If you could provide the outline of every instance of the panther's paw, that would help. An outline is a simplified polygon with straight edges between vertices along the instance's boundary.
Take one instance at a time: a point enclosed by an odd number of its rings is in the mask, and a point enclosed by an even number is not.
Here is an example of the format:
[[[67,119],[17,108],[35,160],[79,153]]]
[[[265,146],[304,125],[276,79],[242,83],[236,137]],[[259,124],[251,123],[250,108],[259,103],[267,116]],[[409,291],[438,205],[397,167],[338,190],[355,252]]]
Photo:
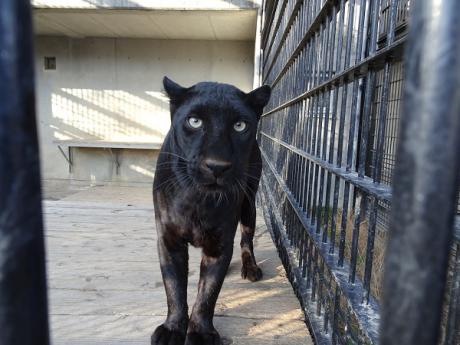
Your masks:
[[[184,333],[176,330],[172,330],[163,325],[159,325],[151,336],[151,345],[184,345],[185,337]]]
[[[254,282],[259,281],[262,277],[263,276],[262,271],[257,265],[253,264],[254,265],[243,265],[241,271],[241,275],[243,279],[247,279],[252,282]]]
[[[219,334],[215,331],[211,332],[191,332],[187,333],[187,336],[185,341],[185,345],[221,345],[221,340]]]

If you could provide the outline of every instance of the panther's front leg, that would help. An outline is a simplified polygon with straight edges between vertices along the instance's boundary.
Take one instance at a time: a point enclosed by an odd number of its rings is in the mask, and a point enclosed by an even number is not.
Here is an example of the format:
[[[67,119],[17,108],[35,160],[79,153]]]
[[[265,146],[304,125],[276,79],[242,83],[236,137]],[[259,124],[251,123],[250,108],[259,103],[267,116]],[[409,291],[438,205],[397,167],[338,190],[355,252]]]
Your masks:
[[[185,340],[186,331],[188,326],[187,285],[188,271],[188,247],[186,243],[179,238],[174,236],[174,229],[168,229],[167,227],[159,226],[158,237],[158,248],[161,270],[166,293],[168,310],[166,321],[156,329],[151,338],[151,345],[183,345]]]
[[[204,248],[202,256],[200,275],[197,298],[190,318],[185,345],[221,345],[220,337],[213,324],[213,319],[216,302],[232,257],[233,249],[233,242],[229,239],[226,243],[219,243],[220,250],[216,253],[211,253]]]

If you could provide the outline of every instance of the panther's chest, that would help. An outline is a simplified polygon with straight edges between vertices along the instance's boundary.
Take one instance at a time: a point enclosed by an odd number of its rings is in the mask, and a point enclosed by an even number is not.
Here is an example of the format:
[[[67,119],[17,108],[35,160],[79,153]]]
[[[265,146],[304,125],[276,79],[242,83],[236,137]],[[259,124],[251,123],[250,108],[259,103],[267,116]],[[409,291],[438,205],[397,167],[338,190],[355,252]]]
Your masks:
[[[218,227],[236,217],[239,204],[234,202],[233,203],[228,200],[215,199],[211,197],[206,199],[198,198],[189,198],[183,197],[175,199],[172,206],[175,216],[175,220],[181,225],[186,228],[193,228],[206,229]]]
[[[188,198],[183,196],[174,200],[169,210],[171,214],[169,218],[170,222],[174,224],[176,229],[185,240],[195,246],[200,247],[204,246],[207,242],[218,242],[220,237],[237,224],[239,217],[239,206],[238,201],[234,202],[227,200],[209,198],[204,200],[199,198]]]

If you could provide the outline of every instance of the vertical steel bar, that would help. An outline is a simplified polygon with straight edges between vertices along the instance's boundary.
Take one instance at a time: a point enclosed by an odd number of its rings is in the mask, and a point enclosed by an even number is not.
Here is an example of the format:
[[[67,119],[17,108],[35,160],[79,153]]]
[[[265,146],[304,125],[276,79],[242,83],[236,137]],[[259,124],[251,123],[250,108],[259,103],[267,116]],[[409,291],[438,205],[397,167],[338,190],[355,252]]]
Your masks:
[[[305,230],[303,234],[304,239],[304,243],[305,249],[303,254],[302,263],[303,261],[302,270],[302,277],[305,278],[307,273],[307,263],[309,244],[310,240],[306,230]]]
[[[357,87],[359,87],[359,79],[355,79],[353,82],[352,97],[351,111],[350,118],[350,125],[348,139],[347,151],[347,155],[346,170],[351,172],[353,162],[353,158],[355,158],[355,152],[354,148],[355,140],[355,136],[357,117],[358,115],[357,104],[361,97],[361,89]]]
[[[378,115],[378,122],[377,145],[375,151],[373,163],[374,168],[373,173],[373,178],[375,182],[379,183],[381,182],[382,168],[382,164],[384,153],[385,133],[388,108],[389,93],[390,87],[390,69],[391,67],[389,62],[385,62],[384,72],[382,90],[382,96],[380,102],[380,111]]]
[[[293,184],[292,189],[295,194],[295,199],[296,197],[297,202],[299,202],[299,191],[298,187],[299,179],[299,171],[300,157],[296,154],[294,157],[294,163]],[[299,103],[297,103],[293,105],[294,117],[295,130],[294,131],[291,140],[291,145],[298,147],[298,135],[300,122],[299,121],[299,116],[298,107]]]
[[[399,0],[391,0],[390,3],[389,27],[387,33],[387,45],[388,45],[392,44],[395,39],[396,22],[397,6],[399,2]]]
[[[337,47],[336,72],[340,72],[342,70],[341,65],[342,67],[342,58],[341,58],[343,51],[342,53],[343,39],[344,22],[345,14],[345,0],[341,0],[340,2],[340,6],[339,27],[339,31]]]
[[[375,79],[375,71],[370,71],[366,79],[366,83],[364,97],[364,105],[361,118],[362,118],[361,138],[360,145],[359,153],[358,170],[358,175],[363,178],[365,174],[365,169],[366,159],[368,152],[369,129],[370,125],[370,121],[372,102],[372,96],[374,91]]]
[[[341,101],[340,113],[339,130],[339,134],[337,144],[337,153],[336,166],[341,168],[342,164],[343,151],[344,133],[345,121],[347,102],[348,88],[349,84],[345,84],[342,86]]]
[[[302,226],[299,232],[300,240],[300,247],[298,259],[298,265],[299,269],[303,269],[305,261],[304,259],[305,257],[305,249],[306,244],[305,239],[305,229],[303,229]]]
[[[315,128],[314,143],[312,151],[312,154],[318,156],[319,154],[320,141],[321,135],[320,126],[321,120],[320,113],[322,105],[322,92],[315,95],[317,99],[316,115]],[[310,218],[311,216],[311,223],[313,227],[315,225],[316,217],[316,210],[318,206],[317,201],[318,195],[318,179],[319,165],[315,165],[314,169],[313,182],[314,183],[313,190],[312,204],[311,213]],[[319,232],[320,228],[321,227],[317,227],[315,232]]]
[[[300,206],[303,210],[305,207],[305,203],[306,193],[305,191],[306,187],[306,183],[305,174],[307,163],[306,159],[302,159],[301,169],[300,188],[300,194],[301,192],[300,201]],[[302,118],[301,133],[302,133],[301,140],[298,147],[303,147],[303,143],[305,142],[306,120],[306,115],[305,117],[306,109],[306,100],[302,100],[302,104],[301,109]]]
[[[345,181],[344,186],[343,200],[342,204],[341,227],[339,247],[339,257],[338,264],[341,268],[344,264],[345,249],[346,239],[346,235],[348,220],[348,206],[349,202],[350,184],[349,182]]]
[[[34,71],[31,8],[29,0],[1,0],[0,5],[0,163],[0,343],[7,345],[49,345],[44,243],[41,203],[39,157],[35,116],[34,81]]]
[[[367,231],[369,233],[367,234],[366,255],[365,263],[364,280],[363,284],[365,291],[365,295],[362,297],[365,302],[369,301],[371,286],[371,281],[373,262],[375,235],[376,226],[377,210],[378,201],[376,197],[373,196],[370,208],[369,223]]]
[[[308,139],[308,152],[313,153],[316,131],[315,124],[316,126],[315,113],[316,106],[317,100],[316,94],[312,96],[312,105],[310,111],[311,122],[309,134]],[[313,175],[315,168],[315,164],[312,162],[310,162],[309,167],[309,177],[308,175],[309,186],[307,198],[307,215],[311,215],[312,204],[313,190],[314,184],[313,179]]]
[[[328,90],[328,101],[326,111],[326,120],[325,131],[329,131],[329,119],[332,115],[329,143],[329,147],[328,144],[327,136],[325,136],[323,150],[323,159],[326,161],[327,150],[329,150],[329,161],[331,164],[333,157],[333,150],[335,121],[334,119],[336,108],[336,94],[337,90],[332,85]],[[328,61],[328,77],[331,78],[334,74],[334,54],[336,30],[336,26],[337,10],[335,5],[332,9],[331,18],[331,28],[330,37],[328,43],[329,58]],[[329,216],[331,212],[330,207],[330,202],[332,177],[332,173],[328,172],[326,179],[326,197],[324,217],[325,221],[325,236],[323,236],[323,242],[327,241],[329,230]],[[329,236],[331,240],[331,252],[333,252],[333,243],[334,238],[332,235],[332,226]],[[330,103],[332,101],[332,110],[330,113]]]
[[[348,210],[349,186],[349,182],[345,182],[342,205],[341,229],[340,233],[339,250],[339,258],[338,262],[339,266],[343,266],[344,260],[345,243],[346,237],[346,233]],[[342,88],[340,116],[339,131],[336,166],[341,168],[342,164],[343,149],[344,135],[344,131],[346,111],[347,104],[348,84],[344,84]],[[336,184],[340,189],[340,184]],[[336,181],[340,180],[337,177]]]
[[[336,7],[334,5],[334,23],[339,14],[339,26],[337,38],[337,42],[336,58],[334,63],[335,69],[332,73],[337,73],[340,69],[341,45],[343,30],[343,21],[345,4],[344,0],[341,0],[340,5],[340,14],[336,11]],[[336,221],[337,209],[339,193],[339,180],[336,176],[334,179],[333,196],[333,202],[331,222],[331,230],[330,253],[334,253],[335,247]],[[335,143],[335,135],[337,116],[339,86],[335,84],[334,93],[331,128],[331,135],[329,153],[329,163],[333,163]],[[335,49],[335,38],[333,44]]]
[[[316,176],[316,180],[317,196],[317,201],[315,204],[315,208],[312,214],[312,218],[317,222],[315,223],[318,234],[321,230],[321,213],[322,209],[323,187],[324,169],[320,168],[318,164],[315,172]],[[323,91],[320,94],[320,99],[318,111],[318,134],[317,141],[316,156],[320,158],[321,150],[321,140],[325,141],[324,140],[321,135],[322,133],[324,106],[325,95]],[[319,178],[318,177],[318,172],[321,172]]]
[[[313,267],[312,268],[312,276],[311,295],[311,299],[312,301],[316,301],[317,285],[317,277],[316,279],[317,273],[317,265],[318,253],[316,249],[315,248],[312,263]]]
[[[307,289],[311,287],[312,273],[312,262],[313,248],[314,246],[311,240],[309,240],[308,243],[307,256],[308,254],[307,261],[307,280],[306,285]]]
[[[370,17],[371,25],[370,38],[369,51],[368,55],[372,54],[376,51],[377,47],[378,24],[379,14],[380,4],[382,0],[371,0],[371,12]]]
[[[437,343],[439,333],[448,259],[451,242],[459,181],[460,159],[460,46],[460,2],[456,0],[428,0],[411,3],[412,14],[408,45],[406,51],[406,78],[405,97],[395,173],[393,202],[389,241],[386,255],[381,336],[381,345],[394,344],[395,338],[400,345],[418,344],[425,345]]]
[[[329,333],[329,328],[330,312],[331,308],[330,307],[331,303],[330,292],[331,285],[331,281],[330,280],[324,284],[328,287],[327,288],[325,294],[325,305],[324,309],[323,326],[324,333],[327,334]]]
[[[322,223],[323,229],[323,233],[322,242],[325,243],[327,242],[328,234],[328,219],[329,211],[330,177],[330,173],[322,169],[321,174],[321,190],[325,182],[326,188],[324,198],[324,207],[321,211],[320,220]],[[324,91],[327,93],[327,97],[325,97],[325,107],[324,116],[325,118],[324,123],[323,138],[322,157],[323,161],[326,161],[327,149],[328,133],[329,119],[329,109],[331,89],[328,89]]]
[[[348,0],[348,4],[349,8],[348,13],[347,35],[346,42],[346,48],[345,55],[344,68],[348,68],[350,63],[351,58],[351,54],[353,37],[354,15],[355,0]]]
[[[322,308],[324,301],[324,261],[321,257],[321,263],[318,274],[318,300],[316,314],[319,318],[321,316]]]
[[[350,266],[350,271],[349,280],[352,284],[355,282],[358,251],[358,246],[360,226],[366,212],[367,195],[358,194],[356,202],[357,206],[357,210],[355,213],[355,218],[353,230],[352,245],[351,251]]]
[[[368,19],[369,18],[368,13],[368,11],[366,11],[367,5],[368,0],[361,0],[360,3],[360,9],[358,29],[357,44],[355,63],[356,63],[363,59],[364,56],[363,51],[364,51],[363,47],[365,44],[363,37],[367,37],[363,34],[368,31],[367,30],[367,26],[366,15]]]
[[[334,71],[334,62],[336,34],[336,26],[337,12],[337,8],[335,5],[332,10],[331,17],[331,36],[329,40],[329,44],[328,48],[329,52],[329,58],[328,77],[331,78],[335,74]]]
[[[321,90],[321,103],[319,115],[320,117],[320,122],[318,130],[318,134],[317,157],[321,157],[325,161],[325,155],[327,139],[328,109],[328,105],[329,99],[328,94],[328,90]],[[325,170],[321,167],[320,172],[318,201],[316,210],[317,232],[321,232],[323,229],[323,242],[326,242],[327,238],[327,230],[324,230],[323,226],[323,216],[325,209],[323,206]],[[321,82],[326,80],[327,60],[327,52],[329,37],[329,28],[330,22],[328,17],[326,17],[324,25],[322,44],[322,75]],[[324,123],[322,122],[324,117]]]
[[[340,292],[338,288],[338,287],[335,288],[334,303],[333,309],[332,328],[332,343],[333,345],[337,344],[337,340],[338,334],[337,335],[338,327],[338,323],[339,323],[338,319],[340,311]]]
[[[458,243],[456,246],[456,252],[455,259],[453,265],[453,272],[451,293],[450,294],[449,309],[446,328],[446,338],[444,344],[447,345],[455,345],[459,343],[457,341],[460,336],[460,246]]]

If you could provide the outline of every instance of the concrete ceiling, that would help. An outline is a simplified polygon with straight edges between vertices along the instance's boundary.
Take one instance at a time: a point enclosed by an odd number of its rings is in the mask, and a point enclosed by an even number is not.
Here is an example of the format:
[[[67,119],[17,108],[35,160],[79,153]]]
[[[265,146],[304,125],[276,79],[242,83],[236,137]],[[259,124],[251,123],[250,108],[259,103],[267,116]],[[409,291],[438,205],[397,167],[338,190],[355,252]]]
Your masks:
[[[35,31],[37,35],[66,36],[78,38],[89,37],[114,37],[137,38],[170,39],[230,40],[255,40],[257,10],[253,9],[243,10],[226,10],[222,11],[208,10],[181,11],[175,10],[140,10],[74,9],[70,10],[58,9],[34,9],[34,16]]]
[[[45,8],[89,9],[93,8],[118,9],[128,9],[183,10],[206,10],[255,9],[259,8],[261,4],[261,0],[31,0],[32,5],[36,8]]]

